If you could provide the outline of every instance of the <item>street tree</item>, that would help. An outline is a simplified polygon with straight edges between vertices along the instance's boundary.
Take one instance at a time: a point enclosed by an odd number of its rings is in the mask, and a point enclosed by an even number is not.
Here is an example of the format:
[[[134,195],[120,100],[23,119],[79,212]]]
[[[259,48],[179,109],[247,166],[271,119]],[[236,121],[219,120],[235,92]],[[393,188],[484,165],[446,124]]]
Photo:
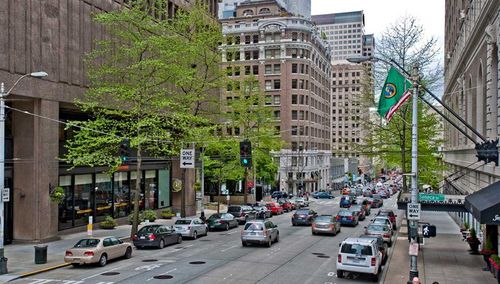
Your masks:
[[[90,86],[81,99],[76,102],[81,111],[88,115],[88,120],[70,121],[69,126],[74,133],[66,143],[67,153],[61,158],[73,166],[108,166],[110,174],[125,162],[118,157],[118,147],[126,138],[132,150],[129,163],[134,166],[137,174],[135,187],[131,186],[133,198],[133,222],[131,236],[137,231],[141,188],[141,174],[144,157],[163,159],[177,153],[181,145],[194,129],[209,123],[203,111],[211,100],[211,93],[220,87],[222,77],[219,66],[220,57],[217,51],[218,45],[222,38],[219,24],[207,13],[208,8],[197,2],[189,6],[178,10],[173,19],[167,19],[167,1],[155,0],[136,0],[126,7],[112,12],[95,14],[94,21],[103,27],[108,35],[105,40],[96,43],[96,48],[89,54],[86,61]],[[149,200],[149,190],[145,189],[145,203]]]

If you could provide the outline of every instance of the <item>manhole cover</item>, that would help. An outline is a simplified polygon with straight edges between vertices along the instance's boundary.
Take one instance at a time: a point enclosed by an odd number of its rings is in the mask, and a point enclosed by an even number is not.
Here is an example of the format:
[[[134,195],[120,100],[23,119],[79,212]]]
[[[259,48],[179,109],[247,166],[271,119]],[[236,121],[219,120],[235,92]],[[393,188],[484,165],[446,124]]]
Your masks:
[[[106,273],[102,273],[101,275],[106,276],[112,276],[120,274],[119,272],[104,272]]]
[[[324,255],[324,253],[312,253],[312,254],[317,256]]]
[[[319,255],[316,257],[323,258],[330,258],[330,256],[323,255]]]
[[[142,260],[142,262],[155,262],[159,260],[156,259],[146,259]]]
[[[195,265],[200,264],[204,264],[207,262],[201,261],[191,261],[193,262],[189,262],[189,264],[194,264]]]
[[[155,279],[160,279],[164,280],[167,279],[171,279],[174,277],[171,275],[159,275],[152,277]]]

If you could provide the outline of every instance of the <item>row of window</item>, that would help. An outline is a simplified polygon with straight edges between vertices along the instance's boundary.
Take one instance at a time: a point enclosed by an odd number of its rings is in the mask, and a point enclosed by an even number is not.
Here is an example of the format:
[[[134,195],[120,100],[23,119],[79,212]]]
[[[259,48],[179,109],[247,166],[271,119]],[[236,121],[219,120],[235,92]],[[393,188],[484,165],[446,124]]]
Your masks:
[[[345,143],[349,142],[349,138],[340,138],[338,140],[339,143],[345,142]],[[360,142],[360,138],[351,138],[351,142]],[[337,143],[337,138],[332,138],[332,142],[335,143]],[[343,139],[343,141],[341,140]]]
[[[345,101],[343,106],[345,107],[352,106],[350,107],[356,106],[360,106],[360,102],[359,101],[355,101],[349,100],[351,101]],[[337,106],[337,102],[332,102],[332,107],[336,107]],[[342,103],[340,101],[338,105],[340,107],[342,107]]]
[[[321,138],[326,139],[324,138],[329,138],[329,132],[326,130],[324,130],[306,126],[292,126],[291,133],[292,136],[309,136],[309,128],[312,137]]]
[[[343,117],[345,116],[339,116],[338,119],[338,121],[343,121],[345,118],[345,121],[349,121],[349,117],[352,121],[359,121],[359,116],[350,116],[352,117],[347,116]],[[332,121],[337,121],[337,117],[336,116],[332,116]]]
[[[343,136],[347,136],[349,135],[349,131],[344,131],[342,135],[342,131],[336,131],[338,132],[332,131],[332,133],[335,137],[335,135],[340,136],[345,135]],[[359,136],[359,131],[351,131],[351,135],[354,136]]]
[[[342,88],[338,88],[339,93],[343,89],[344,91],[345,92],[349,92],[349,87],[346,87]],[[351,87],[351,91],[360,91],[360,87]],[[332,92],[336,93],[337,92],[337,88],[332,88]],[[340,98],[343,98],[341,97],[343,96],[339,95]],[[335,97],[332,97],[332,99],[335,99]]]
[[[360,76],[360,72],[358,71],[356,72],[338,72],[340,73],[333,72],[332,74],[332,78],[336,78],[338,76],[340,78],[344,76],[344,77],[348,77],[349,75],[349,74],[353,77],[358,77]]]
[[[350,127],[348,124],[342,125],[338,125],[339,130],[341,128],[346,128],[346,129],[351,127],[352,128],[359,128],[359,123],[352,123],[352,124]],[[332,128],[337,128],[337,125],[332,125]],[[345,127],[342,127],[343,126]]]
[[[335,30],[348,28],[352,28],[361,27],[361,24],[349,24],[341,25],[335,24],[337,25],[333,25],[325,26],[321,27],[322,30]]]
[[[233,36],[229,35],[226,38],[226,45],[239,45],[243,43],[246,44],[254,44],[259,43],[259,34],[248,34],[250,35],[245,35],[242,39],[241,35],[237,35]],[[290,39],[293,41],[309,41],[309,36],[304,33],[293,32],[290,34],[288,34],[284,37]],[[272,42],[279,42],[282,38],[281,31],[276,33],[267,33],[265,36],[265,42],[269,43]]]
[[[349,80],[342,80],[336,81],[335,78],[332,82],[332,85],[337,85],[337,81],[338,83],[338,85],[342,85],[342,83],[346,85],[349,84]],[[359,84],[360,82],[360,80],[358,79],[352,79],[351,82],[351,84]]]

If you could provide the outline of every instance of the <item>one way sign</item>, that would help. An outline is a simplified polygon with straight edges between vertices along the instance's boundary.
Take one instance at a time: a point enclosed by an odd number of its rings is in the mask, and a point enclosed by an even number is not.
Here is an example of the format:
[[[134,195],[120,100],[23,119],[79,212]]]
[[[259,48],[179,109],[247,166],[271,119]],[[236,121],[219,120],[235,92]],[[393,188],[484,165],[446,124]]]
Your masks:
[[[407,219],[410,220],[420,220],[420,212],[421,206],[419,203],[415,204],[413,204],[409,203],[407,206]]]
[[[180,168],[194,168],[195,166],[195,150],[193,149],[181,149],[180,158]]]

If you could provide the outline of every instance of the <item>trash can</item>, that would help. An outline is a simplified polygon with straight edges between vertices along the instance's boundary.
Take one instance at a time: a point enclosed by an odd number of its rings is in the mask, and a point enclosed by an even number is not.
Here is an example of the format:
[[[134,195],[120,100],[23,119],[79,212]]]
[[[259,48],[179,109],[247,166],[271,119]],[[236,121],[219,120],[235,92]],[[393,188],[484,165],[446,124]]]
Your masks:
[[[36,245],[34,246],[35,250],[35,264],[45,264],[47,261],[47,245]]]

